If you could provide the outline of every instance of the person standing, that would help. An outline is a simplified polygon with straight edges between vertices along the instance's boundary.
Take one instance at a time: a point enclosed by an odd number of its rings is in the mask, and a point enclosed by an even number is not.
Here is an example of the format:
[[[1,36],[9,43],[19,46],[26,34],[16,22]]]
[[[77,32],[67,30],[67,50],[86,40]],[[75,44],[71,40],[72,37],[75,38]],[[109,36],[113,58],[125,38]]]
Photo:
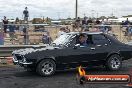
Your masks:
[[[129,25],[131,23],[128,18],[127,18],[125,22],[124,21],[124,25]]]
[[[105,20],[105,33],[108,33],[109,30],[111,30],[111,26],[110,28],[111,23],[108,18]]]
[[[66,33],[69,33],[70,31],[69,27],[67,25],[65,29]]]
[[[12,21],[11,24],[9,26],[9,34],[11,39],[10,40],[12,44],[15,44],[15,32],[16,26],[12,24],[14,23]]]
[[[80,31],[88,31],[87,28],[87,17],[83,17],[85,18],[82,20],[82,30]]]
[[[89,31],[91,27],[92,29],[93,20],[90,18],[87,20],[88,29]]]
[[[16,30],[19,30],[19,25],[17,24],[20,24],[18,16],[15,21],[16,26]]]
[[[52,39],[48,31],[45,35],[44,33],[42,37],[42,42],[45,44],[51,44],[52,40]]]
[[[24,18],[24,22],[27,22],[28,24],[29,12],[27,9],[29,8],[25,7],[25,10],[23,12]]]
[[[101,22],[100,22],[99,18],[97,18],[95,23],[96,25],[100,25]]]
[[[0,45],[4,45],[4,34],[2,30],[0,28]]]
[[[4,16],[3,23],[4,27],[3,25],[4,29],[4,35],[6,35],[7,31],[8,24],[7,26],[8,22],[8,21],[6,17],[7,16]]]
[[[59,37],[67,32],[65,32],[65,27],[63,27],[61,28],[60,29],[58,33],[58,36],[56,37]]]
[[[81,21],[80,17],[78,17],[75,22],[75,27],[79,32],[79,29],[81,25]],[[75,31],[75,30],[74,29],[74,31]]]

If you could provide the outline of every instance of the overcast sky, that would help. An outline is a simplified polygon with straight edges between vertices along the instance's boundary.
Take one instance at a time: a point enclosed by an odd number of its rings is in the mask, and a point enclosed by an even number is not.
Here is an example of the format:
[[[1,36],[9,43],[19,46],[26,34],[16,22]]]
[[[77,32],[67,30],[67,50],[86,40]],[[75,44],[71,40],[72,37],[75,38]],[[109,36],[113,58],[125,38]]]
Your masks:
[[[30,18],[36,17],[40,17],[44,16],[45,17],[60,18],[74,17],[75,15],[75,0],[0,0],[0,17],[7,16],[7,17],[12,18],[17,17],[22,18],[22,13],[25,7],[27,6],[30,14]],[[125,15],[132,14],[132,0],[78,0],[79,12],[79,16],[82,17],[84,16],[84,14],[89,17],[89,16],[93,16],[95,17],[103,15],[108,16],[112,15],[112,13],[116,16],[120,16]]]

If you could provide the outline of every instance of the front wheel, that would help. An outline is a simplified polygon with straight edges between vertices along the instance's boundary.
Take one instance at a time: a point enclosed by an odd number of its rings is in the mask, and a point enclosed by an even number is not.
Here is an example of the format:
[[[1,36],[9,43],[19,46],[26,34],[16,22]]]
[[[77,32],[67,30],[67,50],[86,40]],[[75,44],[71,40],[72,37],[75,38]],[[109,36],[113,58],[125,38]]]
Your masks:
[[[109,70],[114,70],[112,71],[119,70],[122,66],[122,60],[120,56],[118,55],[113,55],[109,57],[106,62],[106,68]]]
[[[37,73],[42,76],[49,76],[54,74],[56,70],[56,65],[54,61],[50,59],[44,59],[46,60],[42,60],[38,65],[36,69]]]

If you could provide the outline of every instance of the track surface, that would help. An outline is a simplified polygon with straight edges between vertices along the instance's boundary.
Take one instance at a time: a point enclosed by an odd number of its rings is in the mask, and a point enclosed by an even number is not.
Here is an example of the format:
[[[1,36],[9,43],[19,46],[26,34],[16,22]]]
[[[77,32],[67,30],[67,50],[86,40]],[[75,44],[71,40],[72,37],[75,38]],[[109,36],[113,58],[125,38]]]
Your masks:
[[[81,85],[77,84],[76,79],[76,75],[77,71],[69,71],[57,72],[54,76],[48,77],[41,77],[39,76],[35,73],[26,72],[23,68],[17,66],[13,66],[11,67],[0,67],[0,88],[128,88],[130,87],[126,87],[125,84],[89,84]],[[87,70],[86,73],[89,74],[129,74],[132,69],[132,59],[128,60],[123,62],[123,66],[121,70],[120,71],[116,71],[110,72],[112,71],[106,71],[102,68],[98,67],[99,68],[92,68]]]

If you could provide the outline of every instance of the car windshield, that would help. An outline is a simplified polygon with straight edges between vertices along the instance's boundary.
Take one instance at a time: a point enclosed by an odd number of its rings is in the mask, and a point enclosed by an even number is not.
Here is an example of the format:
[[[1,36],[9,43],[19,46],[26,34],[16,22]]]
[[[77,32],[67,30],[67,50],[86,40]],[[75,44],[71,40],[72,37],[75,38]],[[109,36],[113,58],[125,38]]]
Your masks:
[[[68,42],[71,37],[71,34],[64,34],[62,35],[55,40],[52,44],[59,45],[64,45]]]

